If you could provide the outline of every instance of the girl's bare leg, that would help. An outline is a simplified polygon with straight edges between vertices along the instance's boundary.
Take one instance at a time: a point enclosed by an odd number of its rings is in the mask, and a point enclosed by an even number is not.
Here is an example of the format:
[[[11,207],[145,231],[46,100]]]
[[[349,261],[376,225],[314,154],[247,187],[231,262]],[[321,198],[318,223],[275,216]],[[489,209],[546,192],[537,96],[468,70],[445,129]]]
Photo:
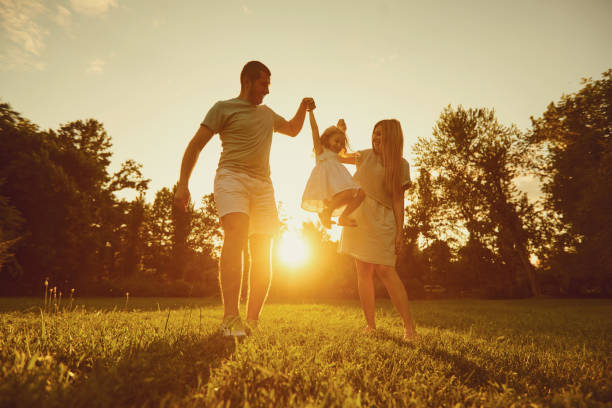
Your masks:
[[[355,259],[355,264],[358,277],[358,291],[367,326],[367,331],[373,331],[376,329],[375,318],[375,300],[374,283],[373,279],[374,275],[374,264],[365,262]]]
[[[404,328],[404,339],[408,341],[416,339],[416,330],[414,321],[411,313],[407,294],[404,286],[394,267],[383,265],[376,265],[376,271],[379,277],[385,286],[390,296],[392,302],[403,320]]]
[[[318,213],[319,220],[323,226],[327,229],[330,229],[332,224],[331,217],[331,212],[328,207],[322,211],[323,212]]]
[[[365,198],[365,193],[360,189],[356,190],[350,190],[353,194],[353,198],[349,201],[345,209],[338,219],[338,225],[345,226],[356,226],[357,224],[355,220],[348,216],[362,203]]]

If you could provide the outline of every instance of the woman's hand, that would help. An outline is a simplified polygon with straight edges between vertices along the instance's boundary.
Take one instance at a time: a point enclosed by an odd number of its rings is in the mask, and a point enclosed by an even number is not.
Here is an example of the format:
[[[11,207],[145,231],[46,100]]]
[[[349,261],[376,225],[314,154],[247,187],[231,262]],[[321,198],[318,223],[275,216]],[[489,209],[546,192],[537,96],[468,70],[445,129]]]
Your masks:
[[[403,251],[404,244],[403,235],[401,232],[400,233],[396,233],[395,240],[395,254],[398,255]]]

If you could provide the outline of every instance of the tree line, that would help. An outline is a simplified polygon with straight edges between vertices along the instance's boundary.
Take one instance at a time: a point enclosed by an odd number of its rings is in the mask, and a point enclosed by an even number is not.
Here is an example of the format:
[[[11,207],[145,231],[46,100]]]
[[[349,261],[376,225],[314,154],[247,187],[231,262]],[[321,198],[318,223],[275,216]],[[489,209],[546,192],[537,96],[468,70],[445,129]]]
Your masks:
[[[64,124],[57,129],[44,131],[16,112],[6,103],[1,103],[0,109],[0,277],[2,294],[39,294],[44,280],[68,293],[72,288],[85,293],[100,295],[122,295],[132,287],[142,294],[186,294],[187,289],[199,293],[214,293],[216,282],[204,279],[204,271],[216,268],[216,251],[221,234],[212,195],[202,197],[200,208],[189,207],[187,213],[173,211],[173,191],[166,187],[158,191],[152,204],[145,202],[145,193],[150,181],[142,175],[141,165],[132,160],[122,163],[119,170],[113,173],[109,170],[112,142],[101,123],[92,119]],[[131,190],[137,197],[130,201],[117,197],[121,190]]]
[[[550,103],[543,115],[531,118],[531,129],[521,131],[514,125],[500,124],[493,109],[446,106],[434,126],[431,137],[420,137],[413,147],[418,173],[407,194],[405,237],[406,248],[398,258],[397,268],[412,297],[447,296],[512,297],[547,295],[612,295],[612,185],[612,146],[611,142],[612,70],[606,71],[599,80],[585,79],[581,90]],[[0,294],[38,294],[45,279],[67,292],[72,288],[92,295],[123,295],[128,291],[136,295],[218,295],[217,265],[222,235],[212,194],[203,196],[197,209],[192,204],[186,213],[173,210],[173,188],[161,188],[151,204],[144,199],[149,183],[137,162],[127,159],[114,174],[109,171],[112,143],[102,124],[92,119],[68,123],[55,130],[43,130],[11,109],[7,103],[0,104]],[[301,230],[316,256],[301,268],[301,276],[275,260],[272,296],[355,297],[356,287],[351,260],[336,253],[336,245],[319,225],[305,223]],[[538,179],[543,193],[534,201],[516,187],[518,177]],[[132,200],[120,199],[117,192],[131,189],[137,197]]]
[[[420,271],[421,280],[457,293],[470,292],[486,296],[515,297],[546,294],[553,295],[612,295],[612,195],[612,110],[612,70],[607,70],[599,80],[584,79],[582,89],[550,104],[540,117],[531,117],[531,129],[524,131],[498,123],[494,110],[457,107],[446,107],[435,125],[431,138],[420,138],[414,147],[419,174],[409,194],[410,204],[407,208],[406,242],[412,250],[404,259],[413,271]],[[518,190],[514,181],[523,176],[530,176],[540,181],[543,194],[536,200],[529,200],[527,194]]]

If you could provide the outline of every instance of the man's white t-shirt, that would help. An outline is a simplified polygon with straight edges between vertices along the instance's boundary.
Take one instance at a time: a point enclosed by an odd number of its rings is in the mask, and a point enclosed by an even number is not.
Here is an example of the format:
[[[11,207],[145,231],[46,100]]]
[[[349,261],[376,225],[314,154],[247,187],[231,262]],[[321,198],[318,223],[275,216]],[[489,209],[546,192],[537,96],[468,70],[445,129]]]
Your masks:
[[[265,180],[270,180],[270,171],[269,160],[273,131],[284,123],[285,119],[277,114],[265,105],[254,106],[250,102],[237,98],[217,102],[207,113],[201,125],[207,127],[215,134],[219,133],[222,145],[222,150],[217,170],[224,169],[244,173],[252,177]]]

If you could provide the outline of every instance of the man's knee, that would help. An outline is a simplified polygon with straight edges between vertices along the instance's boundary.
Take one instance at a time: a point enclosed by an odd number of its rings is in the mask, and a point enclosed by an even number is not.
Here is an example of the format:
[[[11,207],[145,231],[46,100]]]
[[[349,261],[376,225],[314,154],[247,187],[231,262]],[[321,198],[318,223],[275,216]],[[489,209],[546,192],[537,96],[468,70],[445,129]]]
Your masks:
[[[249,220],[249,216],[243,213],[229,213],[222,217],[221,218],[221,225],[223,229],[224,233],[224,241],[235,241],[246,242],[248,236]]]
[[[255,265],[266,264],[270,264],[271,248],[271,244],[272,236],[267,234],[254,234],[250,237],[249,237],[252,262]]]

